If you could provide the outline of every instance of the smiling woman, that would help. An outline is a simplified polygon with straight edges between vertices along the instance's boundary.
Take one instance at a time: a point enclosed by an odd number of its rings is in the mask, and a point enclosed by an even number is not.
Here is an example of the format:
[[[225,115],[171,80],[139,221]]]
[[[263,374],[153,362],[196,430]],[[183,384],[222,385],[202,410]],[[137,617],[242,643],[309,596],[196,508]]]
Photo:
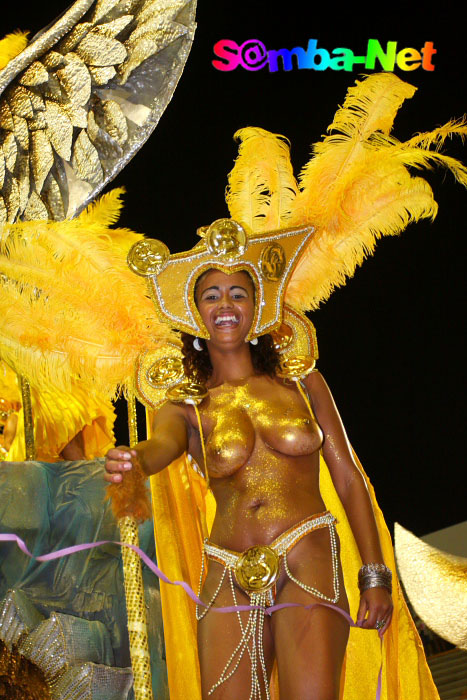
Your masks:
[[[188,300],[185,312],[180,305],[180,295],[165,294],[173,282],[169,260],[154,280],[163,310],[174,318],[173,304],[183,316],[184,330],[191,325],[205,340],[206,348],[199,353],[193,345],[194,337],[185,333],[184,346],[193,348],[185,359],[185,370],[191,382],[204,380],[207,390],[197,410],[192,403],[165,403],[155,415],[151,439],[137,445],[135,449],[119,448],[108,452],[106,480],[116,483],[138,462],[146,474],[157,474],[186,451],[204,471],[216,502],[216,513],[208,541],[204,543],[200,594],[207,607],[198,612],[198,641],[202,696],[268,698],[273,663],[277,661],[280,691],[284,697],[302,697],[313,684],[316,700],[338,698],[341,670],[350,627],[344,615],[349,609],[339,558],[339,544],[333,515],[327,511],[319,486],[321,448],[326,458],[335,485],[352,526],[368,576],[362,590],[359,618],[363,627],[388,628],[392,616],[391,574],[385,565],[368,489],[350,448],[332,398],[323,378],[302,358],[299,371],[288,375],[275,354],[276,370],[267,372],[253,361],[253,352],[261,359],[262,348],[247,341],[271,337],[264,331],[277,329],[282,323],[281,292],[313,229],[306,227],[247,237],[241,251],[229,237],[229,247],[210,246],[227,226],[238,232],[238,223],[215,222],[205,234],[203,252],[199,247],[174,257],[172,262],[193,267],[182,300]],[[261,608],[271,604],[296,603],[300,606],[324,601],[330,605],[306,614],[299,608],[283,608],[270,618],[255,609],[230,616],[216,616],[211,607],[250,603]],[[208,356],[200,370],[192,357]],[[307,394],[293,380],[302,375]],[[293,329],[288,338],[298,338],[295,323],[289,319]],[[310,667],[309,658],[320,659]]]

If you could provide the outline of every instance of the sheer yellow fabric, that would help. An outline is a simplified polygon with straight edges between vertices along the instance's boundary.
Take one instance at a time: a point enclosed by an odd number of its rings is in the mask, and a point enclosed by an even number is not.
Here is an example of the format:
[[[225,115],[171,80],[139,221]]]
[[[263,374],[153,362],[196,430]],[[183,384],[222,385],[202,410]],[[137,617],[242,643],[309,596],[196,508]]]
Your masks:
[[[202,541],[214,514],[212,493],[207,494],[204,480],[196,474],[188,459],[183,456],[159,474],[151,478],[158,563],[160,567],[171,580],[185,580],[196,592],[199,581]],[[422,645],[400,591],[399,585],[395,576],[393,594],[395,607],[393,621],[384,638],[383,655],[382,700],[440,700],[426,663]],[[199,668],[196,647],[196,625],[194,605],[182,588],[161,583],[161,593],[170,695],[171,700],[201,700]],[[374,700],[376,696],[378,671],[381,663],[380,641],[376,630],[351,629],[340,700]],[[320,486],[326,506],[338,519],[337,527],[341,543],[341,557],[352,618],[356,618],[359,602],[357,575],[361,562],[344,510],[335,490],[326,463],[321,459]],[[369,481],[361,468],[370,493],[387,565],[395,572],[395,562],[390,536]]]
[[[42,390],[40,394],[31,386],[31,395],[37,460],[52,462],[60,460],[60,452],[81,429],[83,433],[85,453],[87,458],[101,457],[114,445],[113,426],[115,416],[112,404],[109,400],[94,395],[75,385],[70,393],[61,392],[55,389]],[[22,408],[19,413],[17,432],[7,456],[8,461],[25,461],[24,428]]]

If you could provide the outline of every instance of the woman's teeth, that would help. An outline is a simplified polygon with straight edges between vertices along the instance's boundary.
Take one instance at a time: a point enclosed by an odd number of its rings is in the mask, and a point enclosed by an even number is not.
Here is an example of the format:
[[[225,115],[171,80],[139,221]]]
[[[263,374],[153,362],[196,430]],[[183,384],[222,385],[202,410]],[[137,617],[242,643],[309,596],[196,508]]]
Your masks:
[[[238,320],[236,316],[234,315],[224,315],[222,316],[218,316],[215,320],[215,325],[227,325],[232,323],[237,324]]]

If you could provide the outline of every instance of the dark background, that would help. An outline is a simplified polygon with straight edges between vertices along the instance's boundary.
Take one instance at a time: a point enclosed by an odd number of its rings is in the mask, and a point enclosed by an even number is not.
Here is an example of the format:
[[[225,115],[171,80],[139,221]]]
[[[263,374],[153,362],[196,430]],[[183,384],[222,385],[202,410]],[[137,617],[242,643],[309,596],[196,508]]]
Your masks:
[[[443,2],[431,13],[420,5],[390,3],[339,5],[299,1],[280,4],[252,0],[220,1],[199,0],[198,27],[191,55],[173,99],[152,138],[114,183],[126,186],[125,210],[120,224],[166,241],[173,253],[195,244],[195,228],[228,214],[223,198],[227,175],[237,151],[231,135],[241,126],[259,126],[290,137],[296,173],[307,160],[310,144],[320,138],[359,72],[305,70],[248,72],[240,68],[232,72],[219,72],[212,67],[213,44],[227,37],[240,44],[247,39],[259,38],[269,49],[305,47],[310,37],[329,50],[342,45],[364,54],[368,38],[398,42],[398,48],[421,48],[426,41],[433,41],[437,52],[433,59],[435,71],[394,72],[419,88],[414,98],[403,105],[395,123],[394,135],[403,140],[418,131],[428,130],[466,112],[465,44],[458,3]],[[332,389],[351,440],[372,481],[390,528],[396,520],[419,536],[465,519],[464,438],[464,281],[467,194],[448,173],[440,172],[427,174],[441,208],[434,224],[427,221],[409,227],[400,238],[387,238],[380,243],[375,255],[312,317],[317,329],[321,356],[319,366]],[[2,11],[1,35],[18,27],[35,32],[65,8],[65,2],[50,0],[46,3],[12,3]],[[447,143],[445,150],[467,161],[467,151],[460,142]]]

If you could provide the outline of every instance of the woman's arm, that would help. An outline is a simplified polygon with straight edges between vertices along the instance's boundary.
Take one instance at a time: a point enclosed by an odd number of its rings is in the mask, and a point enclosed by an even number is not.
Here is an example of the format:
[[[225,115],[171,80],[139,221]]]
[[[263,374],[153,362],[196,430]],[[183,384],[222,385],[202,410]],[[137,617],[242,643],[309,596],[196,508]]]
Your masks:
[[[305,381],[317,420],[324,434],[323,454],[329,469],[335,488],[344,507],[358,547],[363,564],[374,563],[384,563],[378,532],[371,502],[366,483],[354,458],[353,453],[331,393],[322,375],[318,372],[313,372]],[[366,590],[362,593],[358,619],[361,623],[369,613],[363,627],[374,627],[377,620],[390,620],[392,604],[390,595],[386,588],[379,587]]]
[[[139,443],[133,449],[123,446],[111,449],[106,456],[105,468],[107,473],[104,478],[111,483],[117,483],[122,481],[124,473],[131,469],[135,460],[140,464],[145,474],[149,476],[159,472],[186,451],[188,444],[188,427],[184,407],[167,402],[155,415],[152,428],[153,438]]]

